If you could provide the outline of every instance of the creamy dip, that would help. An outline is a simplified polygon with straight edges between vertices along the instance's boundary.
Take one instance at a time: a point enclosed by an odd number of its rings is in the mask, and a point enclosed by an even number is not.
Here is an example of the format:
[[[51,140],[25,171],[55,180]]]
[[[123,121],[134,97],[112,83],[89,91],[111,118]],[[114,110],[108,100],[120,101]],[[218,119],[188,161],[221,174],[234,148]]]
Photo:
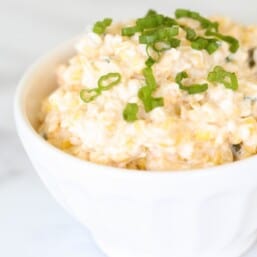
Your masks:
[[[125,36],[121,34],[122,28],[135,26],[136,21],[130,21],[126,23],[113,23],[105,29],[104,33],[98,34],[91,30],[81,37],[76,46],[77,54],[65,64],[58,68],[57,77],[59,86],[42,104],[42,110],[40,116],[41,124],[39,132],[49,142],[55,146],[79,158],[97,163],[118,167],[147,170],[184,170],[207,167],[240,160],[255,154],[257,150],[257,70],[255,64],[257,60],[257,53],[254,49],[257,45],[257,26],[247,26],[236,23],[227,18],[213,17],[207,20],[219,23],[219,34],[232,36],[239,41],[239,47],[236,52],[231,52],[229,43],[217,38],[217,50],[210,54],[206,49],[192,49],[192,41],[187,39],[185,27],[190,27],[199,35],[209,38],[200,22],[189,17],[180,17],[177,21],[178,34],[173,37],[180,40],[180,46],[168,48],[164,51],[158,52],[159,56],[151,68],[157,87],[152,93],[153,98],[162,98],[163,103],[150,111],[146,111],[144,103],[137,93],[146,83],[146,79],[143,73],[149,54],[146,50],[147,46],[139,42],[140,31],[131,36]],[[119,74],[121,78],[119,82],[107,90],[103,90],[93,100],[86,102],[81,98],[81,91],[99,88],[99,78],[110,73]],[[229,88],[219,81],[209,81],[208,76],[217,66],[221,67],[229,74],[234,74],[237,79],[238,87],[234,89]],[[207,84],[209,88],[203,92],[190,94],[188,90],[183,90],[176,79],[177,75],[184,71],[188,74],[188,78],[182,79],[184,86]],[[134,121],[129,121],[124,118],[124,109],[128,103],[136,104],[138,109]]]

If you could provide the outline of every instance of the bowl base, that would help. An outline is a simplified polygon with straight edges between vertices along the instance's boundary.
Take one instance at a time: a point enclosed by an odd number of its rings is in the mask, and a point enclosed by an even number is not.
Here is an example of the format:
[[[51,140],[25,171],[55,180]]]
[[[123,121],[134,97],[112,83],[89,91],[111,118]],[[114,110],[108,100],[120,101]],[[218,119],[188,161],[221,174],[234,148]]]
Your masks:
[[[170,252],[164,255],[162,253],[161,256],[156,255],[156,251],[155,253],[145,253],[133,251],[133,249],[119,249],[115,247],[100,240],[94,236],[94,241],[95,241],[97,245],[106,256],[111,257],[166,257],[174,256],[179,257],[243,257],[243,255],[253,246],[256,241],[256,234],[254,234],[246,241],[240,242],[242,243],[237,242],[237,243],[232,245],[221,252],[221,251],[215,254],[213,253],[208,253],[204,252],[204,253],[199,252],[191,253],[188,256],[183,253],[174,252]]]

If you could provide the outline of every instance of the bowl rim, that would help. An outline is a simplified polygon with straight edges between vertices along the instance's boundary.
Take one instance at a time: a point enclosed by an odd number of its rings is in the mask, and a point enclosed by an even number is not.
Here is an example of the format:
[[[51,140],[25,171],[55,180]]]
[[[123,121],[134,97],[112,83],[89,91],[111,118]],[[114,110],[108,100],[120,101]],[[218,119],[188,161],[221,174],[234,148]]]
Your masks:
[[[51,50],[37,58],[29,67],[25,72],[18,83],[15,93],[14,100],[14,114],[16,129],[19,133],[19,128],[21,125],[39,146],[50,152],[58,157],[63,158],[80,166],[86,166],[95,170],[104,170],[105,174],[110,174],[116,176],[146,177],[155,178],[160,177],[164,178],[169,177],[174,178],[174,176],[182,177],[201,176],[218,176],[221,172],[223,175],[225,171],[227,175],[237,172],[247,172],[247,170],[243,170],[240,166],[244,167],[244,165],[248,167],[257,163],[257,156],[255,155],[249,157],[242,160],[209,167],[185,170],[150,170],[152,171],[144,170],[129,169],[99,164],[81,159],[65,152],[46,141],[38,134],[31,124],[27,116],[23,99],[24,92],[26,91],[27,85],[27,81],[31,78],[38,67],[44,63],[50,62],[53,56],[58,53],[71,51],[75,42],[81,37],[81,35],[69,40],[68,40],[63,43],[59,44]]]

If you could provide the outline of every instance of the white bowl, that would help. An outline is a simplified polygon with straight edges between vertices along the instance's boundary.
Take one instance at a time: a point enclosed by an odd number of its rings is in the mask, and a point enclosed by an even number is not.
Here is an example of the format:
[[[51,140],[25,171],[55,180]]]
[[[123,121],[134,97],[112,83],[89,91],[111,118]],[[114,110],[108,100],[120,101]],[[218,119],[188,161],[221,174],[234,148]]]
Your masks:
[[[42,58],[25,74],[18,87],[15,100],[15,113],[17,129],[26,151],[39,175],[56,199],[83,224],[89,228],[95,240],[99,246],[108,256],[115,257],[235,257],[239,256],[251,246],[257,236],[257,157],[252,157],[242,161],[211,168],[186,172],[155,172],[133,171],[103,166],[84,161],[69,155],[52,146],[39,136],[36,131],[37,125],[37,117],[41,102],[56,86],[55,70],[59,63],[66,62],[69,57],[73,55],[73,42],[69,42]]]

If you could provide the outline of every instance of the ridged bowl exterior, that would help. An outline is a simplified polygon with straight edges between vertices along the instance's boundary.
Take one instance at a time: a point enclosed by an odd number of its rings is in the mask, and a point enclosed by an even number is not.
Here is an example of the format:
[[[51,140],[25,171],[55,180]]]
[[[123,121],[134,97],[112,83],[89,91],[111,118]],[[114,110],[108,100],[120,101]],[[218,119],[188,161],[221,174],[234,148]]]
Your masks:
[[[60,203],[83,224],[88,227],[100,248],[110,257],[238,257],[251,246],[257,237],[257,157],[252,157],[246,160],[213,168],[184,172],[148,172],[123,170],[99,165],[80,160],[64,153],[45,142],[35,131],[40,103],[56,86],[55,79],[55,67],[73,54],[71,41],[40,60],[26,73],[17,90],[15,102],[15,115],[18,132],[25,148],[35,168],[47,187],[56,199]]]

